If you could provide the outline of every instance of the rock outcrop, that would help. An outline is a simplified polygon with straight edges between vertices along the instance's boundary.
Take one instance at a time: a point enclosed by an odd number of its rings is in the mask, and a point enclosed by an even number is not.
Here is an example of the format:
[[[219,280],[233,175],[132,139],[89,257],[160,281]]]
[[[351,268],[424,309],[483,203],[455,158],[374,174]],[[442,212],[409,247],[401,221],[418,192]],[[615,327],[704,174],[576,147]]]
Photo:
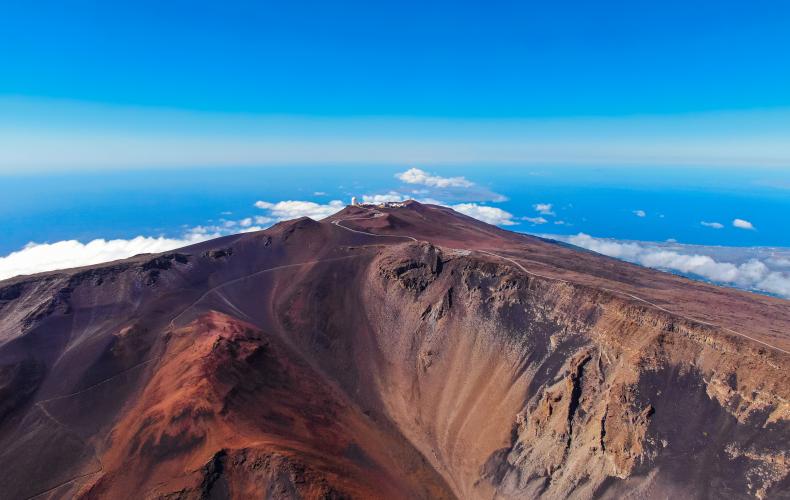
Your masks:
[[[223,238],[166,254],[0,282],[0,488],[8,498],[599,498],[642,497],[653,498],[780,498],[790,490],[790,302],[693,282],[488,226],[441,207],[411,204],[375,213],[353,206],[322,222],[298,219],[261,232]]]

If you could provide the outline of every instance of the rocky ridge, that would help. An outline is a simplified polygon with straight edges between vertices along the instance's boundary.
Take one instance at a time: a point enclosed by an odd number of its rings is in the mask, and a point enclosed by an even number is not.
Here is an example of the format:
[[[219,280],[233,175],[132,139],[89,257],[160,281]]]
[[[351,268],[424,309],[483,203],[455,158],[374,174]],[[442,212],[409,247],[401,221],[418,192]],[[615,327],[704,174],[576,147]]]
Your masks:
[[[441,207],[413,204],[375,213],[352,206],[324,222],[297,219],[258,233],[228,237],[157,256],[140,256],[121,262],[0,282],[0,464],[7,472],[0,486],[14,498],[247,498],[254,493],[276,498],[619,498],[623,496],[705,498],[781,498],[790,488],[790,374],[788,302],[696,283],[488,226]],[[742,313],[762,312],[751,323],[740,320]]]

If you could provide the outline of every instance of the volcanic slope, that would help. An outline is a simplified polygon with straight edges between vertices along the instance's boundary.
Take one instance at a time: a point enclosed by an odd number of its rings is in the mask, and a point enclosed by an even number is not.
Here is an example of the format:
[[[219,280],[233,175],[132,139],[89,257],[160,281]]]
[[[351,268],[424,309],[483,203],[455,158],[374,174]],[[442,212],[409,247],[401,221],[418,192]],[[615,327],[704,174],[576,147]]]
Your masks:
[[[3,498],[617,498],[628,494],[649,498],[790,498],[790,302],[706,284],[624,263],[565,245],[498,229],[443,207],[408,202],[400,208],[350,207],[320,222],[304,218],[281,223],[265,231],[229,236],[160,255],[146,255],[102,265],[0,281],[0,488]]]

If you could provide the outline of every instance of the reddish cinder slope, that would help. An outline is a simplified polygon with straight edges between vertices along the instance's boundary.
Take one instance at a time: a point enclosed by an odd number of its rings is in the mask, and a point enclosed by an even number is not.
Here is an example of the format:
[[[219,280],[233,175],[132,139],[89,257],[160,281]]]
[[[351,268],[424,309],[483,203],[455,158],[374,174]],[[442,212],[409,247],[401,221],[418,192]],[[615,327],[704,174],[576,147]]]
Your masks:
[[[773,497],[789,490],[790,304],[786,301],[697,283],[536,238],[503,231],[444,208],[411,202],[399,208],[349,207],[322,222],[299,218],[260,232],[218,239],[166,254],[0,282],[0,488],[8,498],[445,498],[618,497],[627,492],[650,497]]]

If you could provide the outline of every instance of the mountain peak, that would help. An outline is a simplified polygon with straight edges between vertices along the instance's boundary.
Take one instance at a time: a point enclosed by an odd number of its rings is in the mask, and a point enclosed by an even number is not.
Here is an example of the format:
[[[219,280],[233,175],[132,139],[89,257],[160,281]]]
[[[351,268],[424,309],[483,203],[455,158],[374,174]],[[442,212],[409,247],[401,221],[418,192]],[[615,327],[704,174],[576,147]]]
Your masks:
[[[445,207],[410,201],[395,205],[349,206],[320,222],[305,218],[282,222],[266,230],[217,239],[169,253],[0,283],[0,388],[0,465],[6,473],[0,483],[7,497],[26,498],[47,493],[82,498],[156,495],[249,497],[260,491],[289,492],[296,497],[459,498],[619,495],[638,486],[663,494],[722,495],[780,491],[788,474],[775,443],[789,433],[790,314],[785,301],[691,281],[485,224]],[[709,459],[702,468],[697,459],[701,449]]]

